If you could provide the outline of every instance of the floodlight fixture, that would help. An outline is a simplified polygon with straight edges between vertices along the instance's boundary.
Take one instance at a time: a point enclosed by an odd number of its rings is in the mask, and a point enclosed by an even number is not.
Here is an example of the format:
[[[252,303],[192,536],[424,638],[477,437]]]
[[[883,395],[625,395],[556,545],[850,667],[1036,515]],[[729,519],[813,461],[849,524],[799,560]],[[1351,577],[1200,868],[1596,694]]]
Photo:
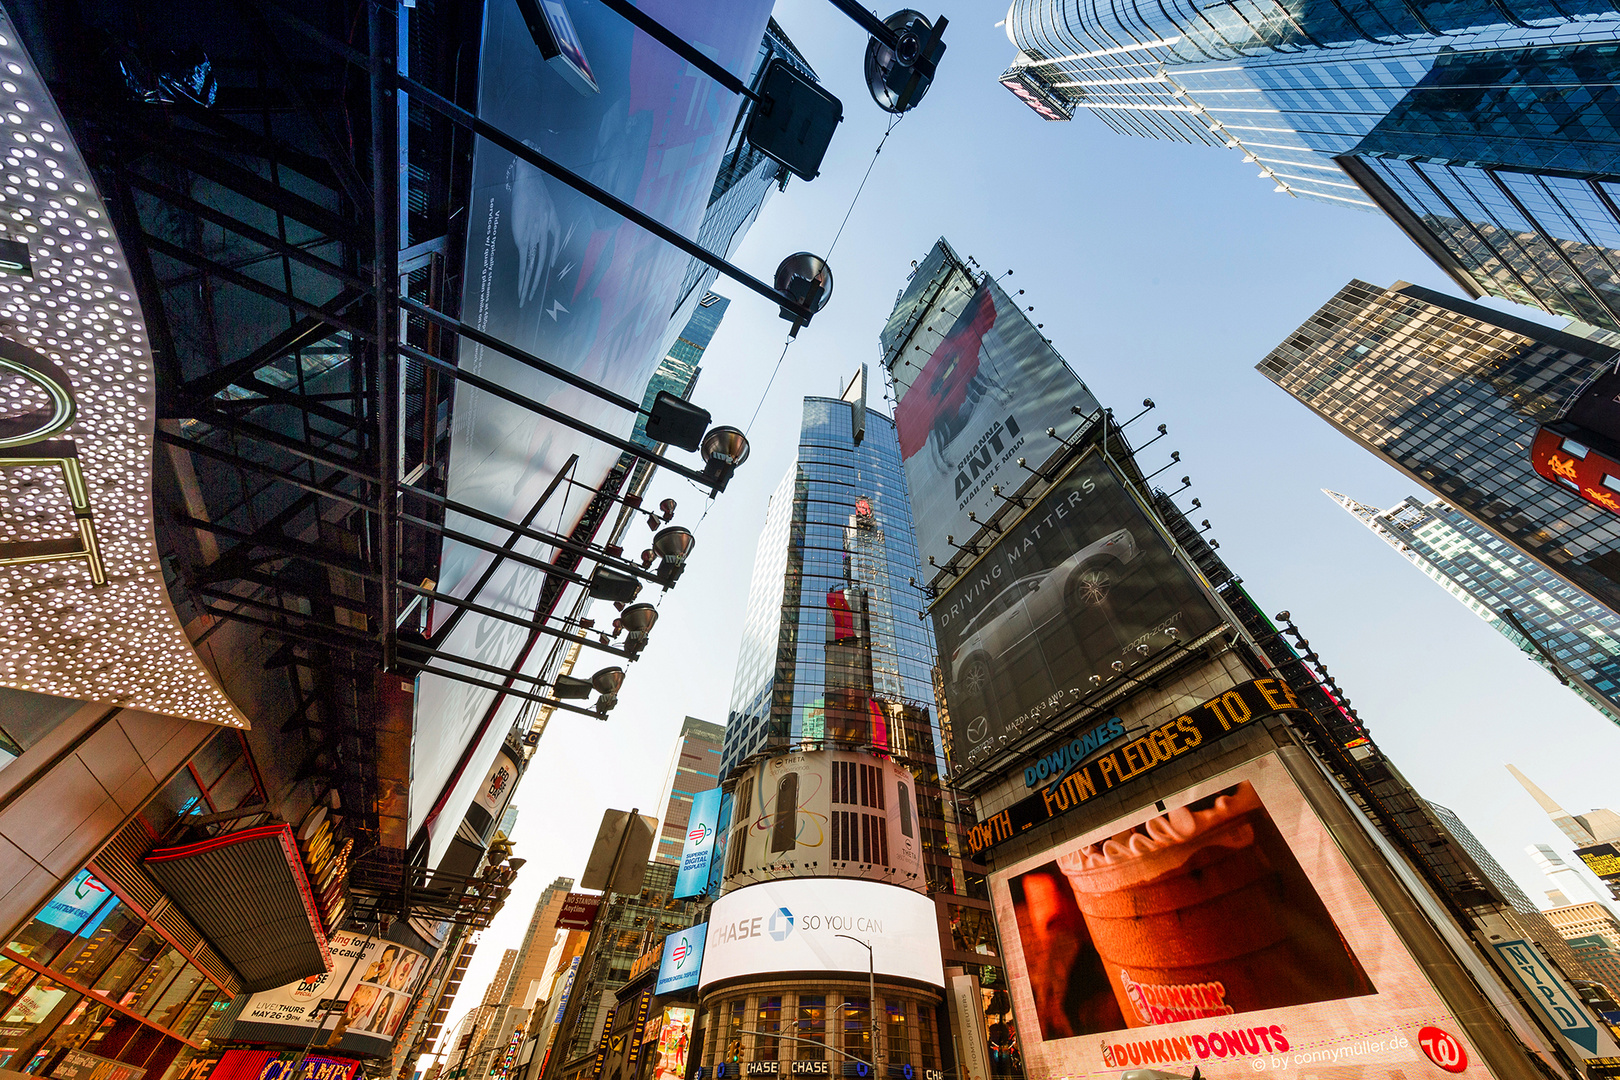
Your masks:
[[[628,632],[625,641],[624,649],[629,658],[636,659],[647,643],[649,631],[657,621],[658,612],[651,604],[639,603],[627,607],[621,614],[620,621]]]
[[[659,390],[647,415],[644,427],[649,439],[689,451],[697,451],[703,434],[711,424],[712,418],[709,412],[666,390]]]
[[[833,286],[833,278],[827,262],[821,257],[808,252],[798,252],[782,260],[775,273],[773,284],[777,290],[812,315],[823,309],[830,298]],[[780,310],[781,317],[793,323],[789,336],[793,336],[809,321],[783,306]]]
[[[592,681],[568,675],[557,675],[553,681],[552,690],[554,696],[560,699],[584,699],[589,697],[593,688]]]
[[[723,491],[737,467],[746,461],[749,454],[749,442],[744,433],[735,427],[721,426],[713,429],[704,437],[700,449],[705,465],[705,478],[715,486],[716,490]]]
[[[687,557],[695,545],[695,539],[691,531],[682,526],[672,526],[662,530],[655,535],[651,551],[662,559],[657,572],[660,583],[666,587],[672,586],[682,574]]]
[[[592,573],[588,587],[589,595],[593,598],[619,603],[626,603],[634,600],[640,589],[640,583],[633,575],[607,565],[598,565]]]

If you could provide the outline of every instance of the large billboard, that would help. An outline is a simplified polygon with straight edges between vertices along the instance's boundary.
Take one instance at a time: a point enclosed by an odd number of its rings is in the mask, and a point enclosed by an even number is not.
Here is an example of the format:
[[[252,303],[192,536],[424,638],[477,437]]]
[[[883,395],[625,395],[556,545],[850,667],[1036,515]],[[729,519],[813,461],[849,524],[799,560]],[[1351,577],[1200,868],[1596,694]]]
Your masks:
[[[1276,755],[1270,753],[1180,792],[1148,808],[996,872],[991,883],[1028,1074],[1034,1080],[1155,1068],[1186,1075],[1194,1068],[1308,1074],[1321,1080],[1450,1073],[1489,1077],[1456,1018],[1428,981]]]
[[[727,893],[714,903],[710,913],[701,978],[703,988],[727,979],[771,973],[867,973],[869,966],[868,952],[858,944],[839,937],[841,933],[862,939],[871,944],[870,968],[879,976],[909,979],[942,989],[945,984],[935,905],[928,896],[897,886],[875,882],[830,878],[796,878],[761,883]]]
[[[685,1007],[666,1007],[662,1012],[652,1073],[652,1080],[685,1080],[691,1047],[695,1010]]]
[[[1096,399],[1028,319],[1015,300],[989,277],[976,284],[941,240],[914,275],[912,287],[903,292],[883,338],[899,400],[894,414],[903,456],[921,558],[935,556],[941,562],[956,554],[946,536],[963,541],[979,529],[967,516],[971,510],[982,520],[1003,506],[991,487],[1016,490],[1030,475],[1015,463],[1021,455],[1039,464],[1058,448],[1046,429],[1070,436],[1100,408]]]
[[[1204,591],[1100,453],[1093,451],[1079,461],[948,588],[931,608],[951,719],[953,763],[959,768],[980,764],[1089,694],[1100,683],[1156,659],[1165,649],[1194,639],[1223,621]]]
[[[316,1037],[318,1029],[334,1029],[341,1020],[346,1029],[338,1045],[342,1049],[387,1054],[429,965],[425,954],[368,935],[340,932],[329,938],[335,969],[251,996],[235,1021],[228,1037],[238,1041],[307,1045]],[[345,1004],[343,1010],[321,1014],[317,1006],[329,998]]]
[[[480,330],[636,401],[681,324],[673,321],[690,257],[500,148],[480,139],[474,151],[461,317]],[[514,0],[493,0],[485,6],[477,111],[482,118],[685,236],[698,233],[741,100],[601,3],[569,0],[577,50],[587,60],[599,93],[583,93],[541,55]],[[525,520],[565,469],[574,483],[559,485],[538,520],[550,530],[568,533],[620,453],[617,449],[461,382],[456,388],[447,483],[448,497],[513,522]],[[479,738],[477,750],[433,820],[429,865],[436,865],[522,703],[509,697],[485,726],[495,692],[434,676],[423,676],[416,690],[410,829],[424,825],[469,744]],[[741,78],[747,78],[760,49],[772,0],[741,0],[721,5],[642,0],[640,10]],[[463,340],[459,367],[600,429],[628,438],[636,416],[541,374],[500,353]],[[544,649],[521,657],[529,629],[469,611],[439,648],[500,668],[536,673]],[[543,572],[507,559],[478,593],[479,604],[532,619]],[[464,598],[494,559],[485,549],[446,539],[438,588]],[[446,525],[499,548],[511,534],[486,522],[451,512]],[[513,550],[532,559],[549,560],[552,550],[525,538]],[[442,603],[430,612],[436,626],[452,614]]]

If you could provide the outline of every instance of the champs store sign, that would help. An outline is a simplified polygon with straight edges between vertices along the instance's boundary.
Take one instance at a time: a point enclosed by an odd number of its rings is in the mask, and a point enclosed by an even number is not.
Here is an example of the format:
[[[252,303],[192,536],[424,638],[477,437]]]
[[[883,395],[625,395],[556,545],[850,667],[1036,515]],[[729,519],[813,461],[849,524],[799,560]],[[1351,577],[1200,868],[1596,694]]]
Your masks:
[[[1032,796],[1018,802],[971,828],[967,838],[974,856],[1081,805],[1101,792],[1106,792],[1148,774],[1191,751],[1221,739],[1259,718],[1304,708],[1282,679],[1267,677],[1243,683],[1067,772]],[[1109,730],[1101,741],[1117,737]]]

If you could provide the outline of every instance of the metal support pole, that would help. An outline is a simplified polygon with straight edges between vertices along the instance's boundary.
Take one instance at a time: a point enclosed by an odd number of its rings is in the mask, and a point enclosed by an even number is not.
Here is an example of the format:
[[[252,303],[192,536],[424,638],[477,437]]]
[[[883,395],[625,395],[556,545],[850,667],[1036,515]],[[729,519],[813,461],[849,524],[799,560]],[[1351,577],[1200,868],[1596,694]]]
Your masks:
[[[880,1050],[880,1039],[877,1020],[878,1004],[875,992],[875,957],[873,946],[867,941],[845,934],[836,934],[835,936],[853,941],[865,948],[869,956],[869,1022],[872,1040],[872,1051],[874,1080],[879,1080],[883,1075],[883,1056]]]
[[[401,384],[396,295],[398,291],[397,134],[395,26],[383,24],[392,14],[383,4],[368,5],[371,122],[372,254],[372,281],[377,362],[373,390],[377,424],[375,456],[380,480],[374,542],[383,577],[378,635],[384,671],[395,667],[399,595],[393,584],[397,563],[397,518],[400,432],[396,395]]]

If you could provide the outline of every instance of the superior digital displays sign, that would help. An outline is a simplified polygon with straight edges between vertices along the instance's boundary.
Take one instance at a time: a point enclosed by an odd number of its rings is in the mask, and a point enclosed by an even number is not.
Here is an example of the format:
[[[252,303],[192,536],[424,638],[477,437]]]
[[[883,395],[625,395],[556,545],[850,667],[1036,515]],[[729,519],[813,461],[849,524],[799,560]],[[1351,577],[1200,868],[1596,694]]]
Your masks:
[[[703,895],[708,889],[710,864],[715,852],[718,833],[718,820],[723,792],[718,788],[698,793],[693,797],[685,840],[673,893],[676,899]]]
[[[655,989],[656,993],[660,995],[697,986],[704,958],[708,924],[699,924],[692,927],[671,933],[665,937]]]
[[[1150,1068],[1181,1074],[1275,1072],[1337,1078],[1435,1075],[1436,1070],[1488,1078],[1461,1027],[1403,945],[1276,754],[1268,754],[995,873],[990,882],[1029,1077],[1038,1079]]]
[[[1021,736],[1034,732],[1106,681],[1156,659],[1165,650],[1193,640],[1223,621],[1193,574],[1179,562],[1147,513],[1141,508],[1099,452],[1084,456],[941,595],[931,608],[952,721],[953,760],[959,768],[985,764]]]

